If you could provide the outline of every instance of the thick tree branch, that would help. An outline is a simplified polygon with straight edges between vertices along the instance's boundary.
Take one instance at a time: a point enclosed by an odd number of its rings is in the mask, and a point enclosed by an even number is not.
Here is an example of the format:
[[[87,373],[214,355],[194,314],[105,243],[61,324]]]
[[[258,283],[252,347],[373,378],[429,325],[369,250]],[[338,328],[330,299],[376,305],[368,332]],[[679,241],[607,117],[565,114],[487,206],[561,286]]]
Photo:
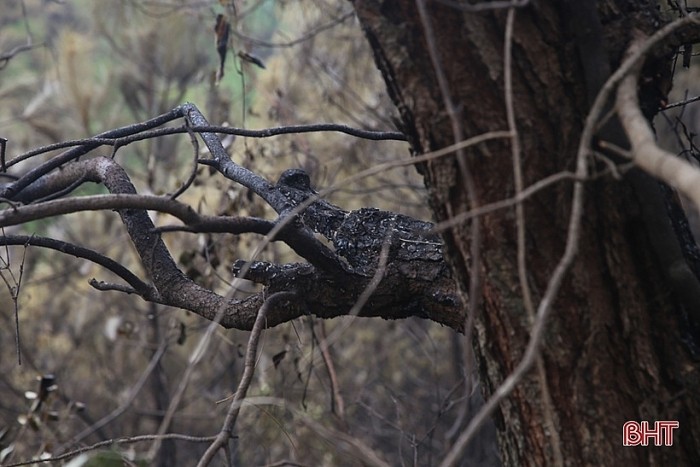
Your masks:
[[[22,224],[36,220],[84,211],[94,211],[128,209],[135,209],[156,211],[169,214],[179,219],[189,227],[189,231],[196,232],[222,232],[235,234],[250,233],[266,234],[274,227],[274,223],[258,218],[223,216],[212,216],[200,215],[189,206],[172,200],[168,197],[148,195],[128,194],[111,194],[107,195],[95,195],[64,199],[45,201],[40,203],[20,206],[0,212],[0,227],[4,227]],[[89,162],[100,161],[94,159]]]
[[[280,191],[284,184],[272,185],[264,178],[233,162],[216,134],[206,132],[201,135],[214,160],[207,163],[215,168],[226,177],[250,189],[262,198],[277,212],[281,214],[291,209],[287,197]],[[297,242],[303,249],[300,254],[309,261],[318,265],[324,272],[338,276],[342,276],[345,270],[335,254],[314,238],[310,231],[303,226],[283,218],[280,222],[290,226],[283,228],[298,238],[305,238],[304,242]],[[194,125],[208,126],[208,122],[197,108],[191,104],[183,104],[183,109],[189,122]]]
[[[208,132],[202,132],[201,136],[210,152],[213,158],[213,163],[207,164],[213,166],[227,178],[240,184],[250,189],[277,210],[279,205],[285,202],[274,189],[272,185],[264,178],[241,166],[232,161],[229,155],[216,134]],[[184,104],[183,109],[188,122],[193,126],[209,126],[208,122],[197,108],[191,104]]]
[[[11,183],[0,187],[11,203],[20,202],[0,212],[0,226],[16,225],[42,218],[86,210],[117,210],[139,255],[142,264],[153,284],[151,288],[130,278],[126,282],[146,299],[189,310],[229,328],[251,329],[265,296],[278,292],[293,292],[296,298],[282,306],[272,306],[268,312],[266,324],[272,326],[308,313],[328,318],[357,312],[353,307],[371,283],[374,291],[357,315],[393,319],[417,316],[433,320],[462,331],[464,316],[450,272],[442,257],[442,244],[432,232],[432,224],[393,213],[370,209],[348,212],[325,201],[311,188],[308,175],[299,169],[287,170],[275,184],[233,162],[215,133],[204,131],[202,137],[213,157],[202,162],[214,167],[228,178],[249,188],[266,200],[281,216],[273,222],[260,219],[200,215],[190,207],[168,197],[139,196],[124,170],[111,158],[100,157],[79,161],[72,160],[112,138],[135,138],[154,126],[181,117],[200,128],[209,128],[205,119],[193,105],[185,104],[156,119],[104,133],[97,139],[65,152]],[[155,228],[147,213],[149,209],[174,215],[186,225],[180,229],[195,232],[257,233],[265,236],[263,242],[283,241],[310,263],[279,265],[240,261],[234,267],[234,273],[265,285],[265,292],[242,300],[228,299],[198,285],[182,274],[160,237],[160,233],[177,227]],[[40,201],[59,194],[65,195],[85,181],[103,183],[112,194]],[[386,261],[381,280],[373,284],[384,244]],[[129,287],[93,284],[100,289],[133,292]],[[317,239],[314,232],[325,236],[332,248]]]

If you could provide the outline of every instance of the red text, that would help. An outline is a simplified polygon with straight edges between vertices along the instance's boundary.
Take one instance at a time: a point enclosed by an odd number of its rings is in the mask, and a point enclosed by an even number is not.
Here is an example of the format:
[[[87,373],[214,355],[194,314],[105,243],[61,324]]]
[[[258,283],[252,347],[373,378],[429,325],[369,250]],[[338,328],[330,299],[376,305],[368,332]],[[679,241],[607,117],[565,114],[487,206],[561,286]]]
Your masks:
[[[673,430],[679,427],[679,421],[656,421],[651,427],[648,421],[639,422],[633,421],[628,421],[623,426],[623,446],[648,446],[652,439],[655,446],[673,446]]]

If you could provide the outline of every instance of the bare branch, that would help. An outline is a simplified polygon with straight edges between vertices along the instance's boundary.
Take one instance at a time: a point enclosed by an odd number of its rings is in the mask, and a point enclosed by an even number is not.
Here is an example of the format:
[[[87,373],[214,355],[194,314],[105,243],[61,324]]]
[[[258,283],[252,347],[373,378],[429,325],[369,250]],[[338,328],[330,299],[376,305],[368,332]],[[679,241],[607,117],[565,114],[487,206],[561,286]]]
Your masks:
[[[198,437],[182,434],[170,433],[159,435],[143,435],[128,437],[123,437],[106,440],[65,453],[58,456],[14,463],[5,465],[4,467],[16,467],[39,464],[44,464],[50,462],[55,462],[69,459],[83,453],[94,451],[101,448],[110,447],[115,445],[130,444],[158,439],[165,440],[176,440],[199,443],[209,442],[215,437]]]
[[[282,135],[321,132],[336,132],[363,139],[378,141],[406,141],[406,136],[399,132],[366,130],[350,127],[346,125],[329,123],[316,123],[318,124],[295,125],[269,128],[257,130],[223,126],[204,125],[171,127],[137,131],[128,133],[124,136],[110,136],[108,132],[90,138],[66,141],[40,147],[17,156],[6,162],[6,169],[37,155],[61,149],[74,147],[91,146],[87,152],[101,146],[119,147],[140,141],[191,132],[196,133],[213,133],[255,138],[267,138]],[[178,107],[173,110],[177,115],[149,128],[164,124],[176,119],[180,116],[177,112],[182,109]],[[123,129],[130,128],[131,124]]]
[[[196,232],[253,232],[265,235],[257,250],[273,240],[284,241],[311,264],[296,264],[253,270],[251,277],[267,286],[266,294],[284,291],[297,291],[297,303],[268,312],[267,323],[271,327],[307,313],[330,317],[347,314],[375,273],[375,261],[380,249],[376,235],[382,236],[395,225],[398,235],[392,236],[387,275],[377,290],[378,298],[373,298],[362,310],[362,315],[390,318],[421,316],[446,324],[458,330],[463,329],[453,282],[442,256],[441,243],[429,233],[433,225],[393,213],[367,209],[349,213],[323,200],[311,188],[306,174],[297,170],[286,171],[275,185],[233,163],[215,133],[205,132],[203,137],[214,157],[208,163],[229,174],[231,178],[257,190],[281,215],[275,222],[252,218],[217,217],[201,216],[189,207],[168,197],[138,196],[125,171],[112,159],[101,157],[65,164],[97,144],[93,141],[60,155],[16,181],[0,187],[24,203],[69,192],[84,181],[103,183],[112,194],[37,202],[0,211],[0,225],[13,225],[48,216],[67,214],[78,210],[117,209],[157,293],[150,291],[150,300],[192,311],[224,326],[250,330],[264,296],[257,294],[243,300],[228,299],[197,285],[180,271],[160,237],[161,232],[175,230],[176,226],[156,229],[145,210],[155,210],[173,215],[187,224],[181,230]],[[101,134],[100,144],[110,137],[138,137],[142,129],[186,114],[190,123],[206,125],[206,120],[192,104],[186,104],[153,120]],[[347,182],[392,167],[410,164],[444,155],[455,149],[508,135],[504,132],[493,132],[465,140],[455,146],[410,160],[384,164],[350,178]],[[129,287],[92,281],[92,286],[102,290],[117,290],[129,293],[140,290],[133,284]],[[335,252],[315,237],[314,231],[321,233],[335,246]],[[235,272],[242,276],[249,265],[235,267]],[[432,293],[428,293],[424,281],[430,281]],[[61,171],[47,172],[64,163]],[[225,310],[219,320],[217,310]]]
[[[8,51],[0,54],[0,70],[6,67],[10,60],[20,53],[30,50],[34,48],[42,46],[44,44],[34,44],[28,43],[14,47]]]
[[[114,273],[128,283],[134,290],[137,293],[145,299],[158,302],[159,298],[157,291],[152,287],[142,281],[135,275],[121,264],[107,257],[87,248],[63,241],[32,235],[33,236],[17,235],[2,235],[0,238],[0,245],[31,245],[54,250],[93,262]]]
[[[284,302],[294,297],[294,293],[284,292],[279,292],[268,297],[260,308],[248,342],[244,364],[244,372],[230,406],[222,428],[216,439],[209,447],[198,463],[198,467],[204,467],[209,465],[217,451],[221,448],[228,442],[232,435],[233,428],[238,416],[242,402],[246,395],[251,382],[255,369],[258,344],[261,333],[265,326],[265,321],[268,310],[275,301],[280,301]]]
[[[673,108],[686,106],[687,105],[695,102],[700,101],[700,96],[693,96],[695,97],[688,98],[681,101],[672,103],[665,106],[659,111],[664,112]]]
[[[13,199],[18,193],[29,185],[48,173],[64,164],[81,156],[100,146],[98,142],[91,142],[74,148],[64,152],[33,169],[14,182],[4,185],[0,185],[0,198],[4,198]],[[173,120],[181,116],[181,109],[178,107],[169,112],[144,122],[130,125],[116,129],[107,131],[97,135],[97,138],[117,138],[142,132],[148,129],[156,127]],[[13,161],[9,161],[7,165],[9,167]]]
[[[348,19],[354,17],[354,11],[350,11],[326,23],[316,27],[297,38],[286,42],[271,42],[259,39],[253,38],[239,32],[234,29],[231,32],[236,36],[260,47],[275,48],[281,48],[292,47],[307,41],[319,34],[344,22]]]
[[[187,225],[192,232],[223,232],[235,234],[246,233],[255,233],[266,235],[275,224],[260,218],[243,218],[227,216],[212,216],[200,215],[189,206],[173,200],[169,197],[148,195],[126,194],[111,194],[109,195],[95,195],[48,201],[22,206],[18,206],[14,209],[0,211],[0,227],[17,225],[36,220],[84,211],[93,211],[131,209],[151,210],[169,214],[179,219]],[[88,162],[98,161],[94,159]]]
[[[483,205],[477,208],[457,215],[452,218],[439,223],[434,226],[433,232],[439,232],[471,218],[479,216],[502,209],[512,207],[532,196],[551,185],[565,180],[584,181],[586,179],[578,179],[575,173],[567,172],[560,172],[544,178],[534,183],[521,191],[520,194],[513,197]]]

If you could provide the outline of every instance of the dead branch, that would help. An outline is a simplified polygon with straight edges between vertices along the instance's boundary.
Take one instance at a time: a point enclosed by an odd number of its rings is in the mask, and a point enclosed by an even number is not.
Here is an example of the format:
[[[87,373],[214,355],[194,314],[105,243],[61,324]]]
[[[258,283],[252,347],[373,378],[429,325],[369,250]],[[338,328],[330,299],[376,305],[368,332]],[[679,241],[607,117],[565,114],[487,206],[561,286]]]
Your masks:
[[[189,310],[209,320],[215,320],[218,310],[224,310],[220,322],[225,327],[251,330],[264,296],[278,292],[295,292],[295,298],[283,304],[277,300],[267,314],[267,326],[273,326],[306,314],[327,318],[348,314],[373,278],[383,243],[389,241],[386,273],[358,315],[394,319],[419,316],[462,330],[464,316],[449,270],[442,257],[442,243],[432,231],[432,224],[389,212],[368,208],[348,212],[325,201],[311,188],[308,175],[299,169],[287,170],[275,184],[237,164],[229,156],[216,133],[204,130],[211,128],[194,104],[183,104],[172,111],[148,121],[105,132],[62,153],[6,184],[0,185],[0,193],[11,205],[0,213],[0,226],[18,225],[33,220],[85,210],[116,210],[127,230],[152,285],[118,268],[96,252],[71,250],[81,256],[108,267],[128,283],[130,287],[92,282],[99,290],[118,290],[138,294],[146,300]],[[97,157],[76,161],[102,145],[124,138],[136,139],[177,118],[186,118],[191,132],[198,128],[212,157],[197,162],[213,167],[227,178],[248,188],[265,200],[280,216],[275,221],[253,218],[203,216],[169,196],[148,196],[138,195],[126,172],[113,158]],[[223,297],[193,282],[179,269],[161,238],[162,232],[176,230],[193,232],[256,233],[264,236],[265,241],[283,241],[308,262],[281,265],[240,260],[233,267],[234,274],[265,285],[265,291],[242,300]],[[112,194],[54,199],[57,195],[64,196],[85,182],[102,183]],[[171,214],[185,224],[157,229],[147,214],[148,209]],[[318,234],[325,237],[329,243],[319,241]]]

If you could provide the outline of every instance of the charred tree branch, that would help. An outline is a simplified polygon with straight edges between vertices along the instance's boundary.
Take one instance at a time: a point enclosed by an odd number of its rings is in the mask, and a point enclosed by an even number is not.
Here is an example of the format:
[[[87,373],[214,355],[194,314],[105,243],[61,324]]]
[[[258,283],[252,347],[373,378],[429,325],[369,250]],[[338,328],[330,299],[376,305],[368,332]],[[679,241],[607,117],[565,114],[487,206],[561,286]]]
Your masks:
[[[185,104],[166,114],[146,122],[103,133],[96,139],[67,151],[10,183],[0,186],[11,207],[0,212],[0,226],[18,225],[32,220],[86,210],[117,210],[127,230],[153,286],[147,285],[117,269],[130,287],[93,282],[101,290],[116,290],[141,294],[144,299],[192,311],[209,320],[217,319],[218,310],[224,310],[220,323],[227,328],[251,329],[264,298],[276,292],[292,292],[296,298],[281,306],[272,306],[267,315],[267,326],[273,326],[306,314],[329,318],[350,313],[394,319],[416,316],[433,320],[462,331],[464,316],[451,274],[442,256],[442,243],[432,231],[434,225],[391,212],[367,208],[349,212],[325,201],[311,188],[308,175],[299,169],[287,170],[275,184],[233,162],[215,132],[202,131],[202,137],[213,158],[200,161],[214,167],[226,177],[254,191],[280,214],[277,220],[200,215],[190,207],[168,197],[138,195],[126,172],[112,158],[100,157],[79,161],[74,160],[113,138],[113,145],[121,137],[137,138],[146,130],[180,117],[186,118],[193,128],[210,128],[207,121],[193,104]],[[265,241],[283,241],[308,262],[282,265],[239,261],[234,266],[234,274],[265,285],[265,291],[243,300],[228,299],[196,284],[180,271],[160,236],[162,232],[176,229],[194,232],[257,233],[265,236]],[[111,194],[41,201],[58,195],[65,195],[87,181],[105,184]],[[148,215],[148,209],[173,215],[184,223],[184,227],[155,227]],[[371,283],[373,292],[359,312],[353,307]],[[375,280],[380,257],[385,258],[379,278]],[[316,234],[324,236],[329,243],[320,242]]]

